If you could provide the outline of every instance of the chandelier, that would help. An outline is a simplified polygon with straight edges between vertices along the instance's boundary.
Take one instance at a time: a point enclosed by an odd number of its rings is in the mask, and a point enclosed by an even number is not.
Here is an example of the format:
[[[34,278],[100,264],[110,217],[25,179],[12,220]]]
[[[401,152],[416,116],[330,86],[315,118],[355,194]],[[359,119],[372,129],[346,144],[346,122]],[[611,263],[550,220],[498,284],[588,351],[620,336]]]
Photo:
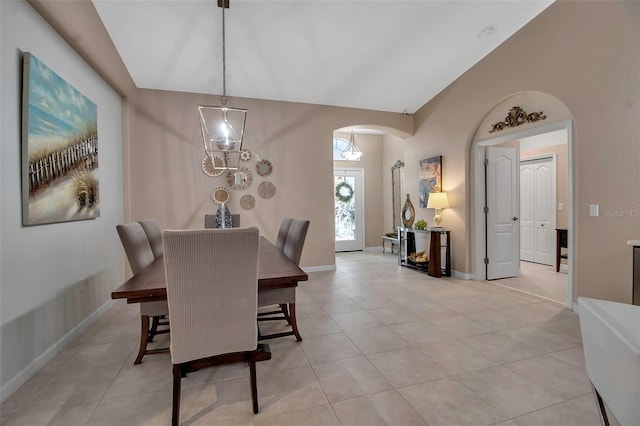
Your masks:
[[[226,84],[226,44],[225,9],[229,7],[229,0],[218,0],[218,5],[222,10],[222,93],[220,106],[198,106],[201,122],[201,127],[205,154],[209,157],[215,169],[238,170],[239,166],[247,110],[245,109],[227,107]]]
[[[355,139],[354,131],[351,131],[350,139],[346,147],[342,152],[341,156],[346,160],[353,161],[361,161],[362,153],[356,144]]]

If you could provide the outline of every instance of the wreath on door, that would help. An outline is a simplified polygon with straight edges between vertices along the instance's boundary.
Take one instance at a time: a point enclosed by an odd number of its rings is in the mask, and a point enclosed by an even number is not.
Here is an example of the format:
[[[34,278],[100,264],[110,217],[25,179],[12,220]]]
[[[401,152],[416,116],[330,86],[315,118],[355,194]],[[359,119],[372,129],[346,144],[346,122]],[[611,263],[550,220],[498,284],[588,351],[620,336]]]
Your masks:
[[[335,198],[344,203],[348,203],[353,197],[354,191],[352,187],[346,181],[342,181],[336,185],[335,190]]]

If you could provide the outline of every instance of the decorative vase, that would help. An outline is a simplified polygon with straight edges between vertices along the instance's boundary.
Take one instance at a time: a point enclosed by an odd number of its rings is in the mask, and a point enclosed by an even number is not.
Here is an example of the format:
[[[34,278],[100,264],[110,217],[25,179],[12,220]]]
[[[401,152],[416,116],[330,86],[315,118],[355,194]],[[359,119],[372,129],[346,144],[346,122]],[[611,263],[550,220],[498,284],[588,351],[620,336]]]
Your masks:
[[[216,228],[232,228],[232,218],[231,213],[227,206],[225,202],[222,202],[219,207],[216,213],[215,218]]]
[[[402,210],[402,221],[405,228],[411,228],[414,222],[415,218],[415,210],[413,205],[410,199],[410,195],[407,193],[406,200],[404,206]]]

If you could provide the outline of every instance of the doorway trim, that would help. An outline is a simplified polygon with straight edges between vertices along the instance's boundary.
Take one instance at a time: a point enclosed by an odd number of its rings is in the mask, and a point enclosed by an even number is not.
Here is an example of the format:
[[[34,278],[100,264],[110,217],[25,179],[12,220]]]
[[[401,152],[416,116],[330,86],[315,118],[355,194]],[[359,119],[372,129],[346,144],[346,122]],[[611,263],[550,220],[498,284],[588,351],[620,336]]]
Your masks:
[[[566,306],[573,309],[573,279],[574,273],[573,269],[574,261],[574,184],[573,147],[573,119],[568,119],[561,121],[537,126],[521,131],[479,141],[473,143],[474,189],[474,201],[472,217],[474,225],[474,270],[472,276],[474,280],[482,281],[486,280],[486,271],[484,267],[484,260],[486,243],[484,213],[485,186],[484,169],[484,148],[492,145],[560,130],[566,130],[567,134],[568,170],[568,227],[569,233],[568,280]]]

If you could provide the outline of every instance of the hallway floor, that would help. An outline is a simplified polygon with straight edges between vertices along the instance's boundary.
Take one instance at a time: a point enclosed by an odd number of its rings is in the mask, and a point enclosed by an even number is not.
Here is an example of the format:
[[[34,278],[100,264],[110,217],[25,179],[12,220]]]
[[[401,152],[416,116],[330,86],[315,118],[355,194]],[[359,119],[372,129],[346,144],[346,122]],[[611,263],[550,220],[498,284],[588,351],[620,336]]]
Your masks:
[[[273,359],[258,364],[259,415],[252,414],[247,365],[239,363],[195,372],[183,380],[181,420],[183,424],[260,426],[317,425],[407,426],[412,425],[478,425],[522,426],[529,425],[598,426],[599,418],[585,368],[578,317],[559,304],[488,283],[447,278],[435,279],[417,271],[398,267],[393,254],[369,251],[337,254],[337,271],[309,273],[310,279],[299,287],[297,309],[303,342],[297,343],[292,336],[269,341]],[[1,425],[166,425],[170,424],[172,376],[169,354],[146,356],[141,365],[133,366],[139,335],[139,307],[118,301],[98,320],[1,405]],[[271,331],[280,328],[279,323],[271,323]]]
[[[556,272],[555,266],[544,265],[536,263],[524,261],[520,261],[520,276],[518,277],[500,279],[491,281],[493,283],[522,291],[529,294],[539,296],[565,305],[567,300],[567,293],[568,277],[565,264],[561,265],[560,272]]]

